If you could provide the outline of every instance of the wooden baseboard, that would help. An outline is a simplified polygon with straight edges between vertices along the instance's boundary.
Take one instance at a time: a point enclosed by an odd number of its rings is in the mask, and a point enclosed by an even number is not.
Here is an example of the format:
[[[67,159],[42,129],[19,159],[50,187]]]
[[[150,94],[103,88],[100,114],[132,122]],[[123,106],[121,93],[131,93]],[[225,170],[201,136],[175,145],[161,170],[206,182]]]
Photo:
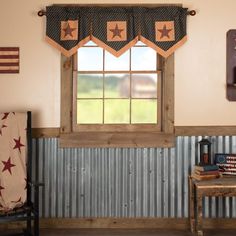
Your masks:
[[[160,229],[183,230],[190,230],[189,224],[189,220],[186,218],[45,218],[40,220],[40,228],[45,229],[83,229],[87,228],[119,229]],[[214,218],[210,219],[203,219],[203,228],[208,229],[236,229],[236,218],[229,219],[223,218]],[[0,229],[13,229],[22,228],[23,224],[24,223],[18,222],[15,223],[1,224]]]
[[[40,224],[42,228],[51,228],[49,227],[58,228],[71,228],[69,229],[78,228],[109,228],[116,229],[114,228],[125,229],[137,229],[160,228],[181,229],[186,228],[187,224],[187,219],[181,219],[149,218],[95,218],[67,219],[63,219],[49,219],[49,221],[43,219]]]

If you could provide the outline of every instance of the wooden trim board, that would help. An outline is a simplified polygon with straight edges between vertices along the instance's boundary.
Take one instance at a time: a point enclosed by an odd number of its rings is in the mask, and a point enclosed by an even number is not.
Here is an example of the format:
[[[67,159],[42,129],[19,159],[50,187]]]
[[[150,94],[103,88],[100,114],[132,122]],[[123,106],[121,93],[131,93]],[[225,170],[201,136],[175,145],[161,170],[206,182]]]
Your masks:
[[[216,136],[231,136],[236,135],[236,126],[175,126],[175,136]]]
[[[175,143],[175,138],[173,134],[167,134],[151,132],[136,132],[132,133],[124,132],[115,132],[117,133],[111,132],[77,132],[79,133],[65,134],[60,134],[60,147],[174,147]]]
[[[33,128],[32,131],[32,137],[35,138],[50,138],[59,137],[60,133],[60,128]]]
[[[200,136],[204,135],[209,136],[232,136],[236,135],[236,126],[175,126],[175,136]],[[55,128],[33,128],[33,132],[32,133],[34,138],[44,138],[59,137],[60,135],[60,128],[59,128],[53,127]]]
[[[44,218],[40,220],[40,228],[57,229],[73,229],[92,228],[129,229],[165,229],[190,230],[189,222],[188,218]],[[208,229],[236,229],[236,219],[214,218],[208,218],[203,220],[203,228]],[[15,223],[8,223],[0,225],[0,229],[15,229],[20,228],[25,224],[21,222],[17,222]]]
[[[61,116],[60,114],[61,124],[60,133],[70,133],[72,130],[72,125],[71,121],[72,117],[72,86],[73,88],[72,81],[72,76],[73,72],[72,69],[72,64],[73,62],[72,57],[67,58],[63,55],[61,55]]]

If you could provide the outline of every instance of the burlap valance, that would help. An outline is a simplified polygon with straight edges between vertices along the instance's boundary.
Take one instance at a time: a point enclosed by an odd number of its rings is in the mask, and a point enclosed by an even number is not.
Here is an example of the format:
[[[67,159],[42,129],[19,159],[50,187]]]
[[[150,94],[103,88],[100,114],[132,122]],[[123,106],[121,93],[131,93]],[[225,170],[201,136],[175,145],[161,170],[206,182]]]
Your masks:
[[[78,48],[82,46],[91,40],[101,47],[118,57],[131,47],[136,44],[139,40],[155,50],[164,57],[167,57],[186,41],[186,24],[187,8],[172,6],[151,8],[139,7],[116,7],[112,8],[98,7],[71,7],[49,6],[46,10],[47,23],[46,36],[46,40],[52,45],[57,48],[66,56],[70,56],[74,54]]]

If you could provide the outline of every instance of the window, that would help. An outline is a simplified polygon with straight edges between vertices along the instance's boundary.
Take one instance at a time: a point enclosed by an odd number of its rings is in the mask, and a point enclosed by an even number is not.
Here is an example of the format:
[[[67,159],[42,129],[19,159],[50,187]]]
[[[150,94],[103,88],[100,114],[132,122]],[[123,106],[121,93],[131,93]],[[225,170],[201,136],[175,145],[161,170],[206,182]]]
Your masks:
[[[76,131],[96,130],[100,129],[110,131],[115,131],[118,124],[119,126],[119,131],[135,130],[154,131],[160,131],[161,123],[161,58],[154,50],[141,43],[139,43],[130,49],[124,54],[117,58],[93,43],[89,43],[85,46],[80,48],[75,58],[73,80],[73,98],[74,102],[73,111],[73,130]]]
[[[170,56],[165,60],[152,49],[139,42],[125,53],[121,56],[117,58],[91,42],[78,49],[77,54],[70,58],[62,56],[61,113],[61,131],[60,140],[61,146],[68,147],[85,146],[100,147],[129,147],[133,146],[142,147],[168,147],[174,145],[174,133],[173,116],[174,112],[173,99],[174,92],[173,81],[173,73],[174,55]]]

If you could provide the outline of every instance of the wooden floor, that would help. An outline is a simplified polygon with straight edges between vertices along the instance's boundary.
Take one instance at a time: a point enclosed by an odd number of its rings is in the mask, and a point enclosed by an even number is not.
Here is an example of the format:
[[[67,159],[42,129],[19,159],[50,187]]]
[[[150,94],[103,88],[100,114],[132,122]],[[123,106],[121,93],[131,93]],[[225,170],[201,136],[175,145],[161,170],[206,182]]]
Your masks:
[[[119,230],[121,229],[83,229],[75,230],[69,229],[61,230],[63,229],[55,230],[56,229],[50,230],[42,229],[40,232],[40,236],[193,236],[190,231],[176,230],[168,230],[150,229],[140,230],[142,229],[136,230],[126,229]],[[204,236],[234,236],[236,235],[236,231],[234,230],[204,230]],[[0,230],[0,235],[2,235],[1,232]]]

